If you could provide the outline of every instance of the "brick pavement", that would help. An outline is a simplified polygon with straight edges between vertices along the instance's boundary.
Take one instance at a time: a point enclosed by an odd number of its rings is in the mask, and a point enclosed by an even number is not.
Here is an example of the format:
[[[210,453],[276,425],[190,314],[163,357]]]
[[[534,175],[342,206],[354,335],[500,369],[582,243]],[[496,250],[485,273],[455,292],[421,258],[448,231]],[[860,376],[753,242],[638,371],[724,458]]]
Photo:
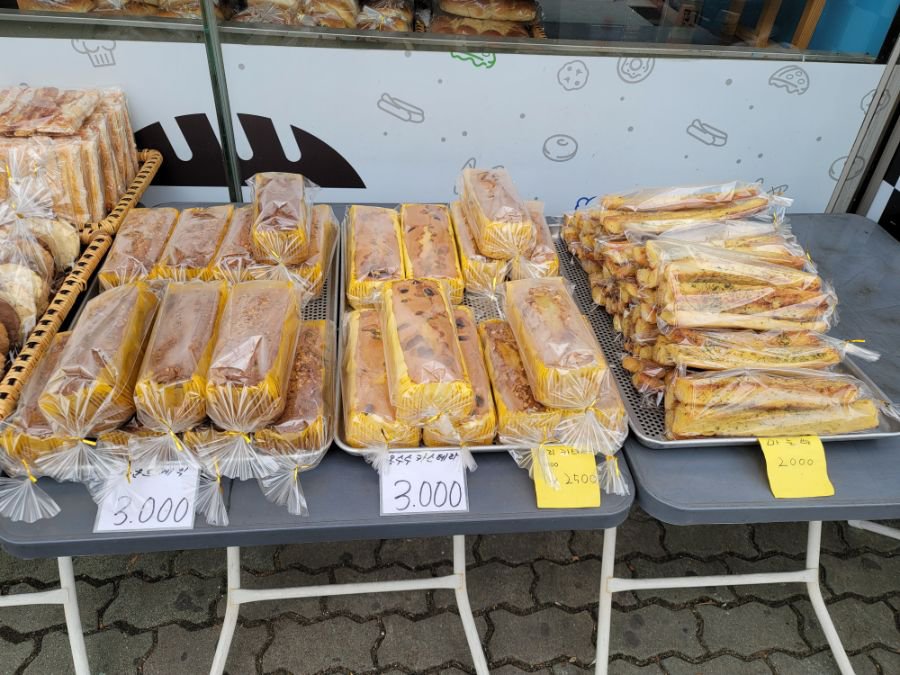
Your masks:
[[[837,672],[811,608],[799,585],[771,585],[626,593],[614,597],[611,672],[620,675],[770,674],[825,675]],[[228,666],[229,673],[430,673],[453,674],[474,672],[451,591],[434,591],[253,603],[243,607]],[[493,674],[510,675],[525,672],[564,675],[592,672],[602,533],[563,532],[529,535],[472,537],[468,541],[469,593]],[[74,564],[90,662],[95,673],[161,675],[207,673],[224,611],[224,550],[77,558]],[[858,675],[900,673],[900,543],[831,522],[823,532],[823,592]],[[653,576],[758,571],[802,565],[806,528],[801,524],[678,528],[663,525],[636,509],[620,531],[616,570],[619,575]],[[450,539],[265,547],[243,550],[244,585],[258,587],[392,579],[445,574],[450,571]],[[0,608],[0,673],[61,674],[72,672],[61,607]],[[56,587],[55,561],[20,561],[0,552],[0,593]]]

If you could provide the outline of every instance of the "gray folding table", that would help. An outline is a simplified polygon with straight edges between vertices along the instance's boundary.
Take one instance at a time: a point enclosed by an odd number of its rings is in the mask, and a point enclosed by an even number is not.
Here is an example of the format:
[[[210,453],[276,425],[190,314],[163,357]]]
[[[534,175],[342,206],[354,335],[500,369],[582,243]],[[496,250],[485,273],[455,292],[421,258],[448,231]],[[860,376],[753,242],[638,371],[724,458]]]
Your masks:
[[[624,450],[637,487],[639,505],[652,516],[672,525],[795,522],[809,522],[806,563],[803,570],[772,573],[649,579],[614,578],[615,530],[607,530],[604,537],[600,611],[598,618],[598,673],[608,660],[611,593],[631,590],[794,582],[806,584],[815,612],[843,674],[853,672],[829,615],[819,587],[819,557],[822,520],[891,519],[900,517],[900,436],[882,439],[826,443],[827,470],[836,492],[833,497],[806,499],[775,499],[770,490],[762,454],[759,447],[737,446],[649,449],[630,437]],[[873,222],[855,215],[792,216],[793,230],[815,261],[822,276],[834,283],[839,300],[840,325],[831,333],[845,339],[865,340],[865,346],[883,353],[879,362],[858,364],[894,402],[900,397],[900,244]]]

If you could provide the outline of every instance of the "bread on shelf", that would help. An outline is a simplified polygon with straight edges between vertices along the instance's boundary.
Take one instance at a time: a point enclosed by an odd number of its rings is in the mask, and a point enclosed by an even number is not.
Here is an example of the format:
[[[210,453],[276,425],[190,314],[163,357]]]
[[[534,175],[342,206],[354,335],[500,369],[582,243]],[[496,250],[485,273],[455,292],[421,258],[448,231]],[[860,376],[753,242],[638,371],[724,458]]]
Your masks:
[[[508,261],[489,258],[480,253],[460,201],[455,201],[450,204],[450,211],[454,228],[460,263],[465,282],[466,291],[481,295],[495,295],[500,289],[505,279],[510,266]]]
[[[555,244],[544,214],[544,206],[542,202],[536,201],[526,201],[525,203],[535,227],[536,238],[533,246],[511,260],[510,279],[515,280],[527,278],[535,278],[555,276],[559,276],[559,261]]]
[[[533,22],[537,15],[537,6],[534,0],[440,0],[439,4],[442,11],[458,16],[480,19],[503,21]]]
[[[318,204],[313,207],[312,221],[310,233],[310,243],[307,259],[294,269],[306,280],[312,297],[316,297],[321,293],[328,270],[333,257],[338,228],[338,223],[331,206],[326,204]]]
[[[448,285],[451,301],[455,304],[462,304],[465,284],[458,259],[449,210],[444,204],[403,204],[400,208],[400,218],[402,234],[402,249],[406,271],[409,278],[430,279],[444,282]]]
[[[101,287],[107,289],[135,280],[148,277],[157,264],[179,216],[179,212],[172,208],[137,208],[131,210],[126,216],[115,238],[108,254],[98,274]]]
[[[257,174],[252,178],[254,219],[251,229],[251,250],[258,261],[289,265],[301,263],[306,258],[310,237],[310,208],[306,195],[305,178],[299,174],[271,172]]]
[[[524,202],[519,195],[506,169],[487,169],[467,168],[462,171],[460,200],[481,253],[492,258],[508,260],[534,246],[536,235],[534,224]]]
[[[228,205],[190,208],[182,211],[151,275],[156,278],[184,281],[196,278],[207,279],[210,275],[210,266],[228,227],[233,213],[233,206]]]
[[[346,292],[348,302],[356,309],[377,306],[384,282],[404,279],[406,275],[402,252],[399,216],[397,210],[363,205],[353,205],[348,209],[346,226],[347,242],[347,271]]]
[[[253,207],[249,205],[235,209],[230,222],[213,260],[210,265],[209,275],[215,279],[220,279],[233,283],[252,279],[250,271],[254,265],[255,261],[250,251],[251,229],[253,221]]]

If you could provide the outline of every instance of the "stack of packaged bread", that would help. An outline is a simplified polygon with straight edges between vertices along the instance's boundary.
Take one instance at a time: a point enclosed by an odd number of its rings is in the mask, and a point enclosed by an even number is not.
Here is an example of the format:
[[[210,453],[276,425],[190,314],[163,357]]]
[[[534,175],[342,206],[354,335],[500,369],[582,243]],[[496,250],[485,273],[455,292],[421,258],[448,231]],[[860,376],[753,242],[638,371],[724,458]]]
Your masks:
[[[248,0],[246,4],[231,16],[231,20],[238,22],[347,29],[374,30],[392,32],[411,32],[413,28],[413,0],[316,0]]]
[[[78,13],[89,13],[107,17],[131,16],[185,19],[202,19],[202,12],[200,0],[17,0],[18,9],[28,11]],[[217,19],[224,19],[228,12],[226,7],[221,7],[219,2],[214,0],[214,9]]]
[[[511,38],[528,38],[534,36],[534,26],[538,23],[539,9],[535,0],[435,0],[428,28],[429,32]]]
[[[254,177],[254,204],[241,210],[226,206],[192,210],[150,209],[133,211],[101,276],[102,293],[87,302],[70,333],[59,334],[0,437],[8,454],[40,473],[62,480],[79,480],[94,485],[103,481],[105,468],[126,466],[108,459],[127,457],[127,466],[162,467],[174,462],[198,467],[212,477],[215,486],[222,477],[273,481],[285,478],[299,490],[296,473],[315,466],[328,446],[333,415],[334,325],[330,320],[302,320],[302,309],[311,294],[302,274],[257,279],[240,273],[246,260],[281,260],[300,267],[317,245],[319,276],[327,273],[332,248],[315,242],[315,213],[302,175],[262,174]],[[322,229],[335,228],[329,206],[319,219]],[[231,232],[238,213],[243,215],[241,237]],[[228,242],[228,258],[219,255],[224,242]]]
[[[653,403],[665,405],[667,435],[673,439],[710,436],[753,436],[794,433],[834,433],[860,431],[880,424],[873,395],[865,385],[849,376],[829,372],[849,351],[866,358],[878,358],[870,352],[823,334],[835,323],[837,299],[832,287],[819,276],[812,261],[794,237],[782,211],[791,201],[764,193],[759,184],[734,181],[726,184],[639,190],[601,198],[598,206],[565,215],[562,235],[588,275],[594,301],[606,309],[624,340],[623,367],[632,373],[633,385]],[[820,392],[815,396],[799,396],[804,389]]]
[[[64,90],[53,87],[34,88],[23,86],[14,86],[0,90],[0,166],[15,158],[43,176],[51,193],[54,213],[58,218],[78,225],[101,220],[113,209],[136,175],[138,168],[138,158],[124,93],[119,89]],[[5,172],[0,172],[0,201],[8,199],[9,179]]]

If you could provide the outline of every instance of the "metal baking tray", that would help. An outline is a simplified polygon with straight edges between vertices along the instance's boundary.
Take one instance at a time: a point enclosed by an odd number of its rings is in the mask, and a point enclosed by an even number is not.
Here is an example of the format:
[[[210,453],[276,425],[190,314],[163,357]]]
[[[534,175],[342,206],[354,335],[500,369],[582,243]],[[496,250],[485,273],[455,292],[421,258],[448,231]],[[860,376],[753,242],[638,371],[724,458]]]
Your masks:
[[[630,427],[638,440],[649,448],[662,449],[707,446],[758,445],[758,439],[754,437],[731,437],[670,440],[665,437],[664,409],[662,405],[654,406],[648,405],[632,383],[632,374],[622,367],[622,337],[613,329],[612,318],[602,307],[594,304],[588,277],[574,257],[567,251],[564,243],[557,238],[556,243],[560,261],[561,274],[573,283],[573,294],[580,309],[588,318],[603,351],[621,395],[628,417]],[[822,442],[845,441],[880,438],[900,435],[900,421],[880,414],[880,426],[870,431],[820,436]],[[890,400],[855,363],[847,359],[835,371],[851,374],[865,383],[876,397],[883,400]]]

